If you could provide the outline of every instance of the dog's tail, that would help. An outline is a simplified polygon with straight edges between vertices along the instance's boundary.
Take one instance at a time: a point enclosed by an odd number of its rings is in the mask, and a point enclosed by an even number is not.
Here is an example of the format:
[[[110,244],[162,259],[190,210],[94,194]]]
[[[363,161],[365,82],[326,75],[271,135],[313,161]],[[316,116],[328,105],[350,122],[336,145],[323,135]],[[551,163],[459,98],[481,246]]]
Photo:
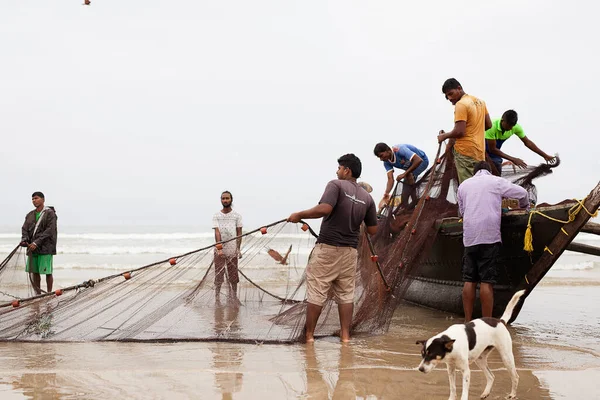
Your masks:
[[[519,299],[522,297],[526,290],[522,290],[515,293],[510,301],[507,306],[503,314],[500,319],[506,324],[511,318],[513,313],[514,309],[518,303]]]

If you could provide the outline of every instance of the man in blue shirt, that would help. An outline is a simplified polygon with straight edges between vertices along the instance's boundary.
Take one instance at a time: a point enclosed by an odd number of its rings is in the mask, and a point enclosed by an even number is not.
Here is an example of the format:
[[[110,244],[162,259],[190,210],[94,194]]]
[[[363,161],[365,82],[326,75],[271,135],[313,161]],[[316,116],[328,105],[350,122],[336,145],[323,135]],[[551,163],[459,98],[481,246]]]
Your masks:
[[[413,199],[413,204],[416,204],[417,200],[415,184],[419,175],[427,169],[429,162],[425,153],[421,150],[409,144],[400,144],[396,145],[391,148],[386,143],[378,143],[374,149],[374,154],[382,161],[387,174],[387,182],[383,200],[387,202],[390,196],[390,192],[393,187],[393,183],[394,167],[405,171],[396,177],[397,182],[402,182],[401,204],[407,206],[409,197]]]
[[[517,123],[518,119],[518,114],[513,110],[508,110],[502,115],[501,119],[497,119],[492,122],[492,127],[485,132],[486,146],[486,151],[488,155],[492,160],[497,173],[500,177],[502,174],[502,165],[503,159],[507,159],[520,168],[524,168],[528,166],[522,159],[515,157],[509,155],[500,150],[504,142],[512,136],[515,135],[520,138],[524,145],[532,151],[544,158],[547,162],[552,163],[556,161],[555,157],[547,154],[537,147],[537,145],[526,136],[522,127]]]

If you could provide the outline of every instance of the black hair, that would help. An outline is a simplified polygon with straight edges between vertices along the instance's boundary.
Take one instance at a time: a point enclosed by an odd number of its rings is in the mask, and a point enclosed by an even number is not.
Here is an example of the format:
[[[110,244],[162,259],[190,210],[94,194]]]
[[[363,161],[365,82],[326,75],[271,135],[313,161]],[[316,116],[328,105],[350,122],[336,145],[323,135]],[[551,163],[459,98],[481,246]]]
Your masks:
[[[37,191],[32,194],[32,198],[36,196],[40,197],[41,198],[45,199],[45,197],[43,193],[39,191]]]
[[[488,171],[489,172],[491,172],[491,168],[489,163],[485,161],[481,161],[476,164],[475,165],[473,169],[473,174],[475,174],[480,170],[484,169]]]
[[[442,87],[442,93],[446,94],[449,90],[455,89],[462,88],[462,85],[454,78],[448,78],[444,83]]]
[[[351,170],[353,178],[359,178],[361,174],[362,170],[362,165],[360,159],[352,153],[350,153],[342,156],[337,160],[339,165],[349,168]]]
[[[230,191],[226,190],[222,192],[221,195],[222,197],[222,195],[227,193],[228,194],[230,195],[231,199],[232,202],[233,200],[233,196]]]
[[[504,112],[502,116],[502,120],[504,120],[507,124],[511,126],[515,126],[517,124],[518,120],[518,116],[517,112],[511,109]]]
[[[380,142],[375,145],[374,151],[374,155],[378,157],[380,153],[382,153],[386,151],[391,150],[390,148],[387,144],[383,143]]]

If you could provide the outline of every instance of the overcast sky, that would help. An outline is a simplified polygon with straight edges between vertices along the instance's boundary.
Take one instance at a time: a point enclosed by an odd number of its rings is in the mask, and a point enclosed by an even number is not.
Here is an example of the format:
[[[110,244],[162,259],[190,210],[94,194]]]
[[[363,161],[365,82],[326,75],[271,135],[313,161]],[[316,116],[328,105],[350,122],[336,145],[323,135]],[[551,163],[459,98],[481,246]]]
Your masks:
[[[517,110],[526,133],[544,152],[561,154],[562,163],[553,176],[538,181],[539,200],[553,202],[586,195],[600,179],[598,118],[600,85],[599,27],[594,2],[568,1],[308,1],[94,0],[88,8],[79,0],[46,0],[0,2],[0,129],[2,140],[0,147],[0,226],[19,226],[31,205],[31,192],[44,191],[48,205],[55,205],[61,225],[209,225],[212,214],[220,208],[219,194],[226,189],[233,192],[235,205],[250,229],[288,216],[291,212],[316,205],[326,182],[335,177],[338,156],[352,151],[363,160],[363,179],[372,184],[376,201],[380,200],[386,177],[381,163],[371,153],[376,142],[411,143],[435,157],[437,131],[453,127],[453,108],[440,91],[445,78],[456,77],[467,92],[485,100],[493,119],[509,108]],[[502,149],[533,164],[543,161],[514,137]]]

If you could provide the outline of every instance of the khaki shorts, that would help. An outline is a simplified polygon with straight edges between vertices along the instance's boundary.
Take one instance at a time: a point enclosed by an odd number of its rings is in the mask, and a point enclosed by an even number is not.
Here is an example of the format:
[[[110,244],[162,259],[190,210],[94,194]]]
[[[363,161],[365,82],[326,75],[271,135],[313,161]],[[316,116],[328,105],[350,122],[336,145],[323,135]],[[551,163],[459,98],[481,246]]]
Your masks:
[[[453,149],[454,159],[458,177],[458,181],[459,185],[465,180],[473,176],[473,170],[475,165],[478,161],[470,157],[464,155],[460,153]]]
[[[344,304],[353,303],[354,299],[355,280],[357,260],[357,250],[351,247],[339,247],[318,243],[315,247],[310,257],[306,271],[307,281],[307,302],[320,306],[322,306],[325,302],[331,289],[335,301],[339,304]]]

